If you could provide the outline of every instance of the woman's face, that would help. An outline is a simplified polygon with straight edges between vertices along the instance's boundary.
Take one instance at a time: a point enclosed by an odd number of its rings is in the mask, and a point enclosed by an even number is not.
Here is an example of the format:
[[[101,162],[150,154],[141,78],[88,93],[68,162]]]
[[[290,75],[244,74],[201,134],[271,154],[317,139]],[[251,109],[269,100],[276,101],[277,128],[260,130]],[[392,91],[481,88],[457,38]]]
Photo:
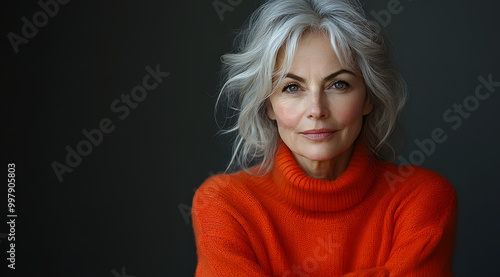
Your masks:
[[[292,152],[296,158],[318,161],[331,160],[351,147],[361,131],[363,116],[371,112],[372,106],[366,95],[366,89],[363,77],[350,71],[343,69],[327,37],[314,31],[304,35],[299,42],[289,73],[278,85],[270,97],[267,108],[268,118],[276,120],[280,137]],[[283,60],[284,50],[278,52],[276,68],[280,67]]]

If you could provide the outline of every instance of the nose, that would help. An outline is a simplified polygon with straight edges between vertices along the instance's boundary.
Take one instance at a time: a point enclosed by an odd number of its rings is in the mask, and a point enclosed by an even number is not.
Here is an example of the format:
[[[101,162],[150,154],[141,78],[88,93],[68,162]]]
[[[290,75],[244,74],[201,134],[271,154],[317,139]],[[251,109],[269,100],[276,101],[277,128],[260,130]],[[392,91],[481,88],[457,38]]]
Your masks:
[[[330,113],[328,108],[326,96],[323,91],[319,90],[320,91],[311,92],[311,93],[308,98],[308,107],[307,118],[312,119],[319,119],[326,118],[328,117]]]

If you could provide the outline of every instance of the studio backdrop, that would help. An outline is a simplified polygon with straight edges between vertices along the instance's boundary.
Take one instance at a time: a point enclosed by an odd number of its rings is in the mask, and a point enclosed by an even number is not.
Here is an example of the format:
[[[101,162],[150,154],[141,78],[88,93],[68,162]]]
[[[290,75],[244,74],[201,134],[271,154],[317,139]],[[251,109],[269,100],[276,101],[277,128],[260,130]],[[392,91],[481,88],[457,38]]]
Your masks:
[[[190,214],[192,199],[197,187],[207,178],[224,170],[230,158],[230,138],[219,135],[213,111],[220,86],[220,56],[233,50],[233,38],[247,18],[261,3],[248,0],[168,1],[116,1],[25,0],[4,2],[1,9],[1,62],[0,83],[2,119],[1,131],[1,173],[0,276],[95,276],[114,277],[193,276],[196,265],[196,250]],[[500,174],[500,72],[499,1],[482,1],[377,0],[363,2],[368,17],[382,26],[390,38],[397,68],[407,82],[410,96],[404,115],[407,143],[395,163],[414,163],[442,174],[452,183],[458,195],[459,209],[454,271],[457,276],[493,276],[498,273],[497,262],[500,257],[499,216]]]

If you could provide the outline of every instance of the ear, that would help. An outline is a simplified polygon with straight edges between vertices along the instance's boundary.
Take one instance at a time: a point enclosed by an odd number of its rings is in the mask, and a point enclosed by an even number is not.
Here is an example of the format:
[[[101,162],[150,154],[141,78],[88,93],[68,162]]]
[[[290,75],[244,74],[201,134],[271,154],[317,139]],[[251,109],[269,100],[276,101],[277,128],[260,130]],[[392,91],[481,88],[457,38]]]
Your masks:
[[[373,104],[369,98],[370,97],[366,97],[365,102],[363,108],[363,115],[366,115],[372,112],[373,108]]]
[[[267,99],[266,102],[266,111],[268,118],[272,120],[276,120],[276,116],[273,109],[272,105],[269,99]]]

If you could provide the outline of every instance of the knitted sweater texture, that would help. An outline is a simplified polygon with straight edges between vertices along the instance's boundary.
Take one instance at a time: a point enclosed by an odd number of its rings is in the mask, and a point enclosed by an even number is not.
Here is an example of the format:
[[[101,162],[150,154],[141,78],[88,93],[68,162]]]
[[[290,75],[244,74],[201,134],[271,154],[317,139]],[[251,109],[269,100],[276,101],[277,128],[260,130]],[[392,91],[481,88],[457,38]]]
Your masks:
[[[304,173],[285,144],[280,142],[273,169],[265,176],[255,176],[242,171],[231,174],[220,174],[208,178],[196,192],[193,202],[192,214],[198,260],[196,276],[342,276],[346,277],[375,276],[453,276],[452,267],[457,215],[457,197],[453,186],[442,176],[430,170],[415,166],[399,166],[376,159],[361,142],[356,142],[352,157],[345,172],[335,180],[314,179]]]

